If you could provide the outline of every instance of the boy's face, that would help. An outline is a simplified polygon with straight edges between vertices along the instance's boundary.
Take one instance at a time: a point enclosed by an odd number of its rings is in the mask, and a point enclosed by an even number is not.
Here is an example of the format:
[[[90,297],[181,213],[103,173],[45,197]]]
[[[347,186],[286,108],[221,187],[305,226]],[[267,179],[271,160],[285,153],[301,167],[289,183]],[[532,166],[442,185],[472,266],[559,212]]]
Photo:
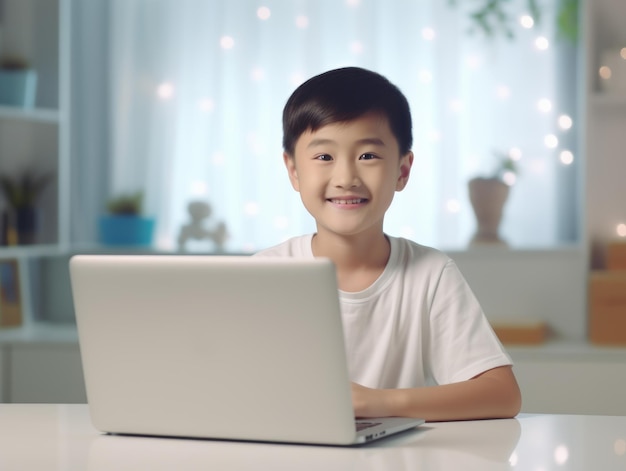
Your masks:
[[[292,185],[300,194],[305,207],[316,220],[318,232],[327,231],[345,236],[352,236],[372,232],[382,232],[384,215],[391,203],[396,191],[401,191],[407,183],[413,159],[411,151],[401,157],[397,141],[390,128],[387,119],[379,114],[369,113],[351,121],[329,124],[315,131],[307,131],[300,136],[295,144],[295,156],[283,155]]]

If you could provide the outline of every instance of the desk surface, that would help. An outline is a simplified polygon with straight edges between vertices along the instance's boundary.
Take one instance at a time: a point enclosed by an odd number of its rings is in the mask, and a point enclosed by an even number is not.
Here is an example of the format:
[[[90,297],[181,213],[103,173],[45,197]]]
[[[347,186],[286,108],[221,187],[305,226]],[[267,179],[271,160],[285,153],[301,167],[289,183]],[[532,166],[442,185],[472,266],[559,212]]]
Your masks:
[[[87,405],[54,405],[0,404],[0,469],[84,471],[125,470],[141,471],[218,469],[223,470],[355,470],[392,471],[417,470],[499,470],[558,471],[595,469],[605,471],[626,469],[626,417],[551,415],[522,415],[516,419],[425,424],[413,431],[364,446],[351,448],[228,442],[224,441],[111,436],[101,434],[91,427]]]

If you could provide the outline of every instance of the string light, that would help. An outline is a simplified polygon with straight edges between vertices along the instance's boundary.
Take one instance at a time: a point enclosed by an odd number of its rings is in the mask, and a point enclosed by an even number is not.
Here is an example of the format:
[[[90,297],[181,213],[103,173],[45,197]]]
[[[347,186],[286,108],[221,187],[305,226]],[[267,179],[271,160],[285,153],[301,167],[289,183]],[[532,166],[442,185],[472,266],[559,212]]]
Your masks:
[[[234,39],[230,36],[222,36],[220,39],[220,45],[223,49],[227,49],[225,50],[231,49],[234,47],[235,43]]]
[[[428,27],[423,29],[422,30],[422,36],[425,40],[430,41],[435,39],[435,32],[433,28]]]
[[[309,21],[308,17],[303,15],[300,15],[296,17],[295,22],[296,26],[300,29],[305,29],[309,26]]]
[[[568,150],[564,150],[560,152],[559,158],[561,163],[565,165],[569,165],[573,163],[574,159],[574,156],[572,152]]]
[[[421,82],[425,84],[429,84],[431,83],[433,79],[432,72],[428,70],[422,70],[418,73],[418,77]]]
[[[283,230],[287,229],[289,226],[289,220],[287,217],[283,216],[278,216],[274,218],[274,226],[276,229]]]
[[[448,212],[453,213],[457,213],[459,212],[461,208],[461,204],[460,203],[457,199],[449,199],[446,204],[446,208]]]
[[[174,92],[174,85],[169,82],[162,82],[157,88],[157,93],[158,97],[164,100],[170,99],[173,96]]]
[[[218,167],[223,166],[225,162],[225,158],[224,154],[220,151],[216,151],[212,156],[211,160],[214,166]]]
[[[559,142],[557,137],[552,134],[548,135],[544,137],[544,142],[545,146],[552,149],[557,147]]]
[[[524,15],[520,17],[520,24],[523,28],[530,29],[534,26],[534,19],[529,15]]]
[[[463,101],[458,99],[454,99],[449,102],[450,109],[455,113],[459,113],[463,111],[464,107]]]
[[[508,154],[511,159],[515,161],[519,161],[522,157],[522,150],[516,147],[513,147],[509,150]]]
[[[566,130],[570,129],[573,125],[573,121],[571,117],[567,115],[564,114],[559,116],[558,120],[558,124],[561,129]]]
[[[618,236],[623,238],[626,237],[626,224],[622,223],[619,223],[616,228],[616,232]]]
[[[476,69],[480,67],[481,61],[481,60],[480,56],[473,54],[466,58],[466,62],[468,66],[472,69]]]
[[[549,42],[547,38],[543,36],[541,36],[535,39],[535,47],[541,51],[546,50],[549,48]]]
[[[260,210],[259,205],[256,201],[250,201],[245,204],[244,211],[246,215],[251,216],[256,216],[259,214]]]
[[[513,186],[516,182],[517,178],[514,172],[510,171],[503,172],[502,179],[506,185],[510,186]]]
[[[269,8],[264,6],[258,8],[257,13],[258,18],[262,20],[266,20],[270,18],[271,14],[271,12]]]
[[[191,183],[191,187],[190,189],[192,196],[197,197],[204,197],[208,195],[209,191],[207,183],[204,181],[195,181]]]
[[[363,53],[364,47],[362,42],[360,41],[353,41],[350,45],[350,51],[354,54],[359,54]]]
[[[611,69],[607,66],[601,66],[599,69],[599,75],[602,79],[607,80],[611,78],[612,74],[612,73]]]
[[[199,102],[199,109],[205,112],[210,112],[214,110],[215,106],[215,105],[214,101],[208,98],[204,99]]]
[[[258,67],[257,67],[252,70],[251,75],[252,80],[257,81],[259,81],[265,78],[265,72],[262,68]]]
[[[546,113],[550,112],[552,109],[552,103],[549,99],[543,98],[544,99],[540,99],[537,105],[538,108],[540,112]]]
[[[292,86],[296,87],[303,83],[305,79],[302,73],[300,72],[296,72],[291,74],[290,78],[290,82]]]
[[[504,85],[499,85],[496,89],[496,94],[498,98],[502,99],[506,99],[510,97],[511,93],[510,89],[508,86]]]

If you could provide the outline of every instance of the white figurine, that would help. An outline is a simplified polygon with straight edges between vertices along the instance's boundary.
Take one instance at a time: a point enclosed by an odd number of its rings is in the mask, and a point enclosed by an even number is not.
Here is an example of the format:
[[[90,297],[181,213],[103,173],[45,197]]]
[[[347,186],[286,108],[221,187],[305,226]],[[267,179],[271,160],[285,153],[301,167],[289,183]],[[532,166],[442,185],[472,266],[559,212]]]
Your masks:
[[[179,251],[185,251],[186,242],[190,239],[201,240],[212,240],[218,252],[223,251],[224,244],[228,237],[226,226],[223,222],[218,223],[213,231],[204,228],[204,220],[210,217],[212,212],[211,207],[208,203],[201,201],[193,201],[188,204],[188,212],[191,217],[191,221],[181,227],[180,233],[178,239]]]

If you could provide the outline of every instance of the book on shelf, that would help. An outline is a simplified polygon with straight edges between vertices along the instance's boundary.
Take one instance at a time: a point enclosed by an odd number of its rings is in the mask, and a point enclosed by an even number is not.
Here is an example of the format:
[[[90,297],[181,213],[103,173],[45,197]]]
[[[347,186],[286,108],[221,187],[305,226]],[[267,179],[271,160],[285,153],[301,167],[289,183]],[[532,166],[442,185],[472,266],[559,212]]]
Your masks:
[[[19,267],[16,259],[0,259],[0,328],[18,326],[22,324],[22,318],[21,295],[19,281]]]

